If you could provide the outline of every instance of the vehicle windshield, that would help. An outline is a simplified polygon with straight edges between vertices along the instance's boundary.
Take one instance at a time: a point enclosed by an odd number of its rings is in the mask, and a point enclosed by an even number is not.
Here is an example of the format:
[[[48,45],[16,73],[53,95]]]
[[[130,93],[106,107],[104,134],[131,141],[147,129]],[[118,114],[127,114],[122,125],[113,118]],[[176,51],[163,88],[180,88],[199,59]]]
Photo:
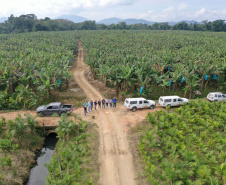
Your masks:
[[[164,99],[160,98],[160,101],[163,102],[163,100]]]

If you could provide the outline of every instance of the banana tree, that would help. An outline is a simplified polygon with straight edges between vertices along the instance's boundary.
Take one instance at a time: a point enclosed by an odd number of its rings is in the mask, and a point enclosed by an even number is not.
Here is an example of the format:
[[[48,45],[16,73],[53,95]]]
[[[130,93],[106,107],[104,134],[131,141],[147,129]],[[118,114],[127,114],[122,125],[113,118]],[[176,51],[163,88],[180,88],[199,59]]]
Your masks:
[[[25,118],[26,124],[27,122],[29,129],[30,127],[30,131],[34,134],[35,134],[35,127],[38,122],[34,119],[37,117],[34,117],[28,113],[29,114],[25,114],[26,117]]]
[[[61,120],[58,121],[59,127],[58,126],[57,130],[59,133],[59,137],[62,137],[64,141],[69,141],[70,139],[70,134],[73,129],[74,129],[75,125],[73,121],[68,119],[67,114],[66,116],[65,114],[61,116]]]
[[[117,96],[118,96],[121,89],[121,88],[124,78],[121,72],[121,67],[118,63],[117,67],[116,65],[111,67],[110,73],[109,75],[109,79],[113,84],[115,87],[116,92]]]
[[[9,120],[11,121],[8,122],[10,129],[9,127],[9,131],[12,136],[16,136],[18,139],[19,141],[21,137],[21,136],[26,129],[26,125],[24,124],[25,122],[21,115],[19,113],[14,121]]]
[[[16,90],[16,101],[19,103],[23,103],[24,110],[25,109],[28,107],[34,106],[36,104],[37,100],[36,94],[29,88],[29,85],[25,86],[20,84],[21,85],[17,86],[15,92]]]
[[[215,66],[210,64],[206,62],[198,62],[200,63],[196,63],[194,64],[198,67],[196,67],[196,71],[200,77],[201,80],[200,89],[198,90],[202,91],[204,85],[205,77],[205,76],[209,74],[210,75],[213,73],[211,72],[216,70],[214,70],[215,68]],[[206,84],[207,86],[207,84],[209,80],[207,80]]]
[[[124,88],[126,91],[127,93],[129,89],[129,88],[133,87],[133,85],[135,82],[135,77],[134,79],[135,74],[134,73],[135,68],[134,64],[133,66],[126,65],[128,66],[122,66],[122,74],[124,81],[123,79]]]
[[[162,82],[159,86],[163,87],[163,94],[165,91],[167,86],[169,86],[169,81],[165,79],[162,79]]]
[[[40,79],[39,84],[38,90],[41,92],[42,92],[43,97],[46,97],[48,100],[50,96],[52,91],[53,90],[55,85],[52,81],[50,73],[50,70],[48,69],[42,69],[39,73],[38,71],[39,81]]]
[[[192,94],[196,88],[200,85],[199,80],[198,81],[199,77],[197,75],[194,75],[190,76],[186,81],[186,86],[188,87],[190,94],[189,95],[189,99],[193,98],[192,97]]]
[[[150,79],[151,75],[150,73],[147,69],[143,68],[137,68],[135,71],[135,75],[136,75],[138,80],[137,81],[138,85],[145,87],[147,87],[147,84],[150,82],[151,78]]]

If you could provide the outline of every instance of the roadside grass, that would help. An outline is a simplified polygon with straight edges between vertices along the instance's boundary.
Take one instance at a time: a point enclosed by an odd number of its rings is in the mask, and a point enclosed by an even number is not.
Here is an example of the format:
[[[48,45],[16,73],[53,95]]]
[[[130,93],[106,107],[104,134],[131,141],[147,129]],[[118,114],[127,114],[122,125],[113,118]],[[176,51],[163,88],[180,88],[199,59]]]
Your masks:
[[[140,138],[146,131],[151,129],[151,125],[149,124],[147,120],[145,120],[139,123],[129,131],[128,136],[129,143],[131,152],[133,157],[133,162],[135,169],[135,175],[136,183],[139,185],[143,185],[148,184],[148,174],[146,170],[145,172],[145,166],[146,166],[145,162],[142,157],[142,153],[140,151],[138,146],[140,141]]]
[[[38,135],[42,132],[40,131],[36,131],[35,134],[29,131],[29,129],[25,131],[21,134],[20,138],[16,137],[11,137],[9,133],[9,126],[6,122],[3,127],[0,127],[0,140],[1,138],[0,147],[0,184],[3,185],[15,185],[22,184],[26,181],[29,176],[30,172],[30,168],[35,164],[35,151],[40,150],[44,142],[43,136]]]
[[[100,170],[99,157],[99,134],[97,128],[98,127],[95,123],[91,125],[88,125],[87,130],[87,135],[88,133],[86,140],[87,145],[85,145],[85,150],[89,152],[85,153],[84,160],[82,165],[82,169],[84,169],[84,173],[82,173],[80,184],[86,184],[86,180],[90,178],[92,179],[92,184],[99,184],[99,174]]]

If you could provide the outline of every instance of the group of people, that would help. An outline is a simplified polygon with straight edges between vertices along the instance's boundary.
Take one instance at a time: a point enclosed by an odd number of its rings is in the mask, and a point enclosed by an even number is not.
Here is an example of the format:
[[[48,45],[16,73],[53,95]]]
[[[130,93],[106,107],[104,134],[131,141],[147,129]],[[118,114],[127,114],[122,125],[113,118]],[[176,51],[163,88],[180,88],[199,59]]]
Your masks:
[[[86,115],[87,114],[85,113],[90,112],[95,108],[96,111],[97,107],[99,109],[104,108],[108,108],[108,107],[110,108],[115,107],[116,109],[116,104],[117,100],[116,98],[112,99],[108,99],[107,98],[100,100],[100,98],[97,102],[97,100],[94,101],[90,100],[89,99],[88,104],[86,100],[83,104],[85,117]],[[87,110],[88,107],[88,112]]]

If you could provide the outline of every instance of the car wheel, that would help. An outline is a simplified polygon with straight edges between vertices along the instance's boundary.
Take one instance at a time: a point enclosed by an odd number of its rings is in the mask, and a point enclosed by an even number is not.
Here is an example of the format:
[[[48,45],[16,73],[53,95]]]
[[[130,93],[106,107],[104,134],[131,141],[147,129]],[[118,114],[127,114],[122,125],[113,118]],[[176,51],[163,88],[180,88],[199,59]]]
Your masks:
[[[134,108],[133,106],[132,111],[135,112],[137,108],[135,106]]]
[[[155,105],[151,105],[150,108],[150,109],[154,109]]]
[[[43,112],[39,112],[38,114],[40,117],[44,117],[45,116]]]
[[[66,112],[61,112],[61,115],[66,115]]]
[[[219,100],[214,100],[214,102],[217,102]]]
[[[171,105],[170,104],[168,105],[164,108],[168,108],[166,107],[171,108]]]

